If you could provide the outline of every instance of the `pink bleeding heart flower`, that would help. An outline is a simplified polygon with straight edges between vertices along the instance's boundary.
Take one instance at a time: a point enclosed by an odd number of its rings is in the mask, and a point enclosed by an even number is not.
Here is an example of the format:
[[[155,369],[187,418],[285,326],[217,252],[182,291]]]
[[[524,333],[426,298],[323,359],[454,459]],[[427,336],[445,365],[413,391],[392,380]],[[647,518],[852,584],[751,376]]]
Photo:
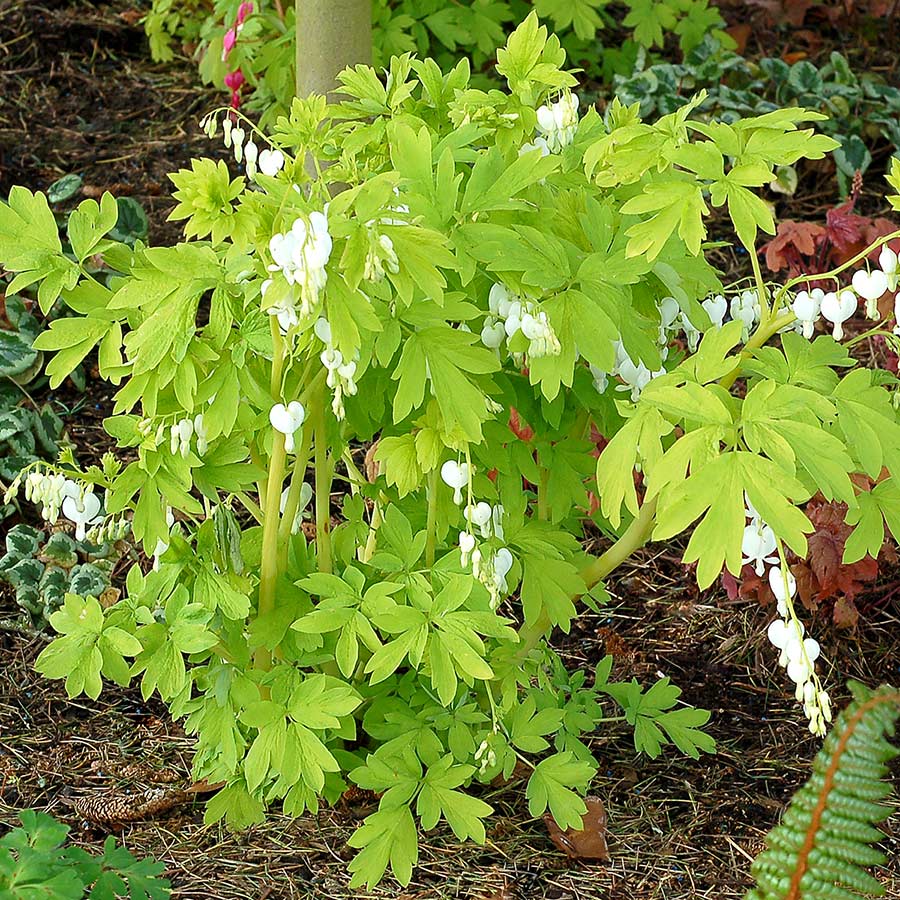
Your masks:
[[[223,51],[222,58],[224,62],[228,55],[234,47],[237,39],[237,32],[236,28],[231,28],[226,33],[223,39]]]
[[[225,86],[234,91],[239,91],[245,81],[245,77],[242,71],[238,69],[227,74],[224,79]]]
[[[254,10],[254,6],[253,2],[243,2],[239,8],[236,21],[238,25],[242,25],[248,16],[252,14]]]

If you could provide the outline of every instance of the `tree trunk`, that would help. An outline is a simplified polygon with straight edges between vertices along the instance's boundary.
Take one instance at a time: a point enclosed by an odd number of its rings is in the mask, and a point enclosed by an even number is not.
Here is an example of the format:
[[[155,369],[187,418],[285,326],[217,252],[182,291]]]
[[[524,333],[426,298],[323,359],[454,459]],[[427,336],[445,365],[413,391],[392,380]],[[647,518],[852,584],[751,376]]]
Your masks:
[[[346,67],[361,64],[371,64],[372,50],[371,0],[296,0],[296,60],[297,68],[296,91],[298,96],[305,97],[312,93],[331,95],[337,85],[336,76]]]

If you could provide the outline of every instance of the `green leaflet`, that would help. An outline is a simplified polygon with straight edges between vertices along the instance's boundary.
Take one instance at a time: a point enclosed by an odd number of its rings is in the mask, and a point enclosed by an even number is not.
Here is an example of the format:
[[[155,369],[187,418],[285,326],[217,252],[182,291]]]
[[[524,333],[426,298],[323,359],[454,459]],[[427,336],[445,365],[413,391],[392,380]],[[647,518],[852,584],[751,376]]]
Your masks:
[[[722,454],[690,475],[685,482],[675,484],[661,491],[654,539],[665,539],[679,533],[701,516],[702,520],[694,529],[684,556],[684,562],[698,562],[697,575],[698,583],[705,588],[714,581],[724,565],[737,576],[741,569],[741,541],[745,524],[744,493],[779,537],[801,557],[807,554],[806,534],[814,529],[795,504],[809,498],[810,494],[799,481],[771,460],[741,450]]]

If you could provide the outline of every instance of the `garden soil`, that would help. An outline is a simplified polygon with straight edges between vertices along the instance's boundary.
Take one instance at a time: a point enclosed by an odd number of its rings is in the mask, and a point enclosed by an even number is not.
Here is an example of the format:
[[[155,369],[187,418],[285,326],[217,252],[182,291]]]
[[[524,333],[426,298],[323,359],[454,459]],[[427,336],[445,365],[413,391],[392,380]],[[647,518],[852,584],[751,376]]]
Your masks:
[[[388,880],[372,893],[347,891],[347,839],[374,804],[365,792],[349,793],[336,807],[293,820],[273,813],[265,824],[236,835],[203,823],[203,794],[190,792],[191,741],[155,700],[143,701],[138,690],[105,689],[99,701],[67,700],[60,685],[39,679],[32,667],[47,638],[18,624],[11,596],[0,594],[0,834],[24,808],[44,809],[71,825],[73,842],[97,851],[111,829],[135,855],[152,854],[164,862],[177,900],[343,900],[349,898],[524,900],[738,900],[749,886],[749,866],[792,793],[807,777],[819,742],[810,737],[764,634],[770,614],[749,599],[730,600],[721,588],[699,594],[676,545],[652,545],[610,583],[611,605],[580,617],[556,643],[569,667],[591,670],[606,653],[614,656],[613,678],[648,683],[666,675],[684,690],[684,701],[713,711],[709,731],[718,741],[719,753],[694,762],[671,753],[655,761],[635,754],[627,725],[612,722],[590,739],[601,766],[592,789],[608,809],[609,862],[570,860],[553,845],[543,821],[529,818],[521,780],[484,792],[495,809],[484,846],[459,845],[446,827],[423,836],[415,879],[405,890]],[[150,64],[139,21],[141,10],[125,2],[99,5],[0,0],[0,197],[15,183],[42,190],[65,173],[81,174],[85,197],[107,191],[136,198],[149,212],[151,243],[174,242],[180,230],[165,219],[172,207],[166,175],[198,156],[215,154],[196,122],[219,98],[196,83],[196,68],[186,59],[167,65]],[[846,678],[900,684],[900,570],[883,566],[881,576],[856,600],[862,614],[856,631],[837,630],[824,609],[808,625],[823,645],[823,679],[842,705]],[[65,384],[54,400],[80,409],[68,428],[82,460],[94,459],[108,447],[100,422],[110,405],[107,387],[90,381],[84,396]],[[895,792],[882,846],[890,861],[876,872],[889,899],[900,900],[900,799]],[[820,180],[793,201],[794,218],[822,218],[835,193]],[[772,53],[781,32],[754,30],[761,51]],[[102,827],[104,815],[121,818],[123,809],[145,817],[125,825]],[[744,260],[723,258],[719,264],[738,272]],[[876,204],[880,188],[867,185],[863,192]]]

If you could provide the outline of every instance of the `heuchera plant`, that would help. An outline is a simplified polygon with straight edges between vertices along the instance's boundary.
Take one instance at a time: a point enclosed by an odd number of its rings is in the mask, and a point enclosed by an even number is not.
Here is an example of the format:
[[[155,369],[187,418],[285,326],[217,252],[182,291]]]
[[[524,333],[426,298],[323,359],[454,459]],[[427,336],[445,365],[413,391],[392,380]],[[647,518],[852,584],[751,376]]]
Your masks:
[[[116,204],[86,200],[68,221],[72,255],[64,255],[45,198],[17,188],[0,211],[0,260],[20,284],[37,283],[45,310],[60,295],[79,317],[58,319],[38,340],[56,385],[96,346],[101,376],[120,386],[106,429],[127,453],[80,471],[67,456],[29,483],[48,515],[119,535],[123,519],[154,564],[129,569],[123,598],[105,608],[94,598],[70,595],[51,621],[60,634],[37,661],[41,672],[95,698],[104,678],[159,694],[197,739],[193,776],[223,785],[206,814],[238,828],[260,820],[272,802],[294,815],[336,799],[350,782],[380,794],[378,807],[353,836],[352,885],[377,883],[388,867],[405,884],[417,859],[417,825],[428,831],[443,818],[458,837],[483,841],[490,808],[476,787],[526,771],[530,814],[550,812],[561,828],[580,827],[584,793],[598,766],[583,738],[605,720],[602,703],[612,697],[634,729],[635,747],[655,756],[669,742],[693,757],[715,748],[701,729],[709,713],[677,705],[679,691],[664,677],[645,692],[637,682],[612,683],[609,656],[591,672],[568,672],[547,640],[555,629],[569,630],[578,602],[603,603],[603,579],[647,540],[692,532],[685,554],[703,588],[749,559],[765,569],[790,549],[803,556],[810,525],[802,506],[816,491],[847,502],[857,549],[880,547],[885,519],[896,530],[894,474],[900,448],[893,376],[859,367],[833,336],[818,333],[799,279],[780,287],[764,283],[754,250],[758,231],[775,232],[769,208],[753,190],[772,181],[774,167],[824,155],[835,143],[797,125],[820,117],[797,107],[730,124],[691,122],[691,104],[651,125],[620,104],[580,116],[560,46],[531,16],[497,56],[508,90],[473,90],[466,61],[444,74],[433,61],[395,56],[385,79],[366,66],[342,73],[343,103],[329,107],[321,96],[297,101],[267,136],[223,111],[206,121],[211,136],[220,128],[246,174],[234,178],[225,163],[201,159],[172,177],[189,241],[167,248],[130,247],[108,239]],[[724,288],[703,252],[709,206],[723,207],[754,265],[755,282]],[[829,714],[809,646],[802,641],[787,582],[779,638],[818,732]],[[614,542],[602,556],[590,557],[579,544],[592,492],[599,496],[599,520]],[[865,472],[878,486],[862,495],[849,477]],[[103,278],[85,265],[100,256],[111,271]],[[844,300],[833,297],[820,310],[842,316]],[[610,439],[597,461],[592,428]]]

